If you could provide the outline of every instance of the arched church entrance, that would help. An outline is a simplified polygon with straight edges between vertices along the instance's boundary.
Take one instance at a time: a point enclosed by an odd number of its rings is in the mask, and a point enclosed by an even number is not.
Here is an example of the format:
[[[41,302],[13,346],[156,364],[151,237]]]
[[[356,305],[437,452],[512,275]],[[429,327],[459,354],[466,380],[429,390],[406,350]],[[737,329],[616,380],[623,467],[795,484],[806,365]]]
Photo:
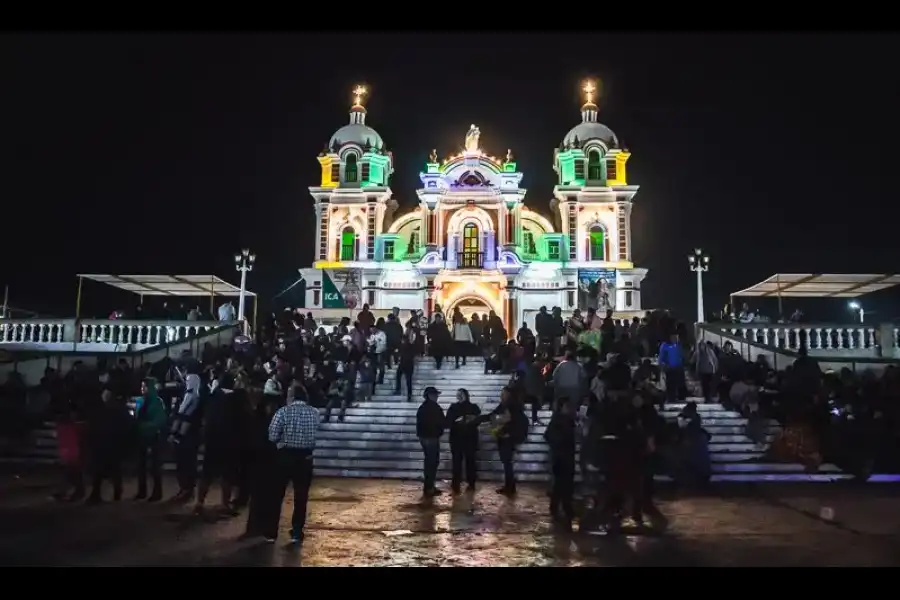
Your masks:
[[[454,302],[449,306],[445,308],[445,314],[449,320],[457,306],[468,321],[471,320],[472,315],[477,313],[480,319],[494,309],[484,299],[474,296],[466,296]]]

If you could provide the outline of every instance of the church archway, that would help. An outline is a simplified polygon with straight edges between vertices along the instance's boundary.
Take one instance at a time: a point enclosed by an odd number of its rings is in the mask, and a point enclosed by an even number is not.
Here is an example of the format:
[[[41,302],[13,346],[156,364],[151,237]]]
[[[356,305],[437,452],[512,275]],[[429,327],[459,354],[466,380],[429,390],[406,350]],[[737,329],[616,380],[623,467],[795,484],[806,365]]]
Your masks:
[[[444,308],[445,314],[449,320],[457,306],[469,322],[473,313],[477,313],[480,319],[483,315],[487,315],[492,310],[496,310],[486,299],[476,295],[466,294],[454,300]]]
[[[447,225],[448,234],[461,233],[464,225],[470,222],[475,222],[482,233],[493,231],[493,223],[489,214],[483,209],[479,207],[468,207],[459,209],[453,213]]]

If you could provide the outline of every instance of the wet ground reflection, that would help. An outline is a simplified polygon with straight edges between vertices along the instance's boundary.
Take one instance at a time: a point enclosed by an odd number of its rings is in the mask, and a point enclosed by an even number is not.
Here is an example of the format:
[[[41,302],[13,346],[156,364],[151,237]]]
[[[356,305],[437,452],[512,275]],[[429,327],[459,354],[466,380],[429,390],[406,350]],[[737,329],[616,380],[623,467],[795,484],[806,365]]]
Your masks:
[[[0,524],[5,534],[0,541],[0,558],[6,565],[59,564],[92,566],[137,565],[233,566],[715,566],[747,565],[776,566],[898,566],[900,521],[894,497],[841,496],[822,499],[807,491],[800,497],[773,496],[777,491],[698,497],[663,495],[651,529],[624,529],[620,535],[597,535],[595,531],[566,534],[556,530],[546,515],[547,499],[543,488],[524,486],[513,501],[485,486],[475,493],[421,500],[419,483],[409,482],[350,480],[322,480],[315,483],[311,498],[306,542],[299,548],[286,547],[286,535],[275,546],[237,540],[244,528],[245,516],[197,519],[186,509],[126,502],[93,508],[50,504],[42,497],[13,494],[0,499]],[[814,517],[826,501],[843,521],[828,523]],[[288,530],[292,502],[288,497],[283,512],[282,531]],[[876,528],[875,509],[882,521]]]

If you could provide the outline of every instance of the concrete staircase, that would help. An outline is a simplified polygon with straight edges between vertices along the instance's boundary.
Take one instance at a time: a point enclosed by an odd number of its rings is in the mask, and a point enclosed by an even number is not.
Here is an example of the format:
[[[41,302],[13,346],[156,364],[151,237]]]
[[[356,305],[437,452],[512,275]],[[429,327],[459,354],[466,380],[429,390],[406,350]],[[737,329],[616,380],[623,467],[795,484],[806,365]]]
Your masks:
[[[406,400],[404,383],[401,396],[393,393],[394,372],[387,373],[384,386],[379,386],[370,403],[347,410],[345,421],[338,423],[333,413],[331,423],[323,423],[316,455],[316,472],[323,476],[416,479],[421,477],[423,455],[415,434],[415,416],[425,388],[431,384],[443,392],[439,403],[446,410],[455,399],[456,389],[467,388],[473,401],[486,413],[497,406],[501,389],[509,379],[509,375],[483,375],[483,360],[470,358],[466,366],[456,370],[450,361],[437,371],[432,359],[422,359],[417,365],[413,380],[413,403]],[[744,433],[745,419],[736,412],[726,410],[719,404],[699,404],[704,426],[712,436],[711,447],[713,481],[747,482],[762,481],[827,481],[847,477],[832,465],[825,465],[816,473],[807,473],[802,465],[760,462],[765,448],[758,448]],[[544,481],[549,479],[548,450],[543,438],[544,425],[530,427],[527,440],[519,447],[516,464],[517,478],[521,481]],[[481,479],[502,480],[502,468],[493,438],[482,428],[478,465]],[[450,478],[449,444],[445,437],[442,441],[442,459],[439,469],[439,478]],[[684,404],[666,406],[664,417],[674,419]],[[539,414],[545,425],[551,417],[548,409]],[[777,425],[772,425],[768,434],[769,443],[778,431]]]
[[[401,396],[393,393],[395,370],[389,371],[370,402],[347,410],[344,422],[337,422],[337,411],[333,412],[331,421],[322,425],[316,452],[316,473],[321,476],[408,479],[420,479],[423,456],[415,431],[415,417],[425,387],[432,385],[441,390],[440,404],[446,410],[454,400],[457,389],[466,387],[472,400],[486,413],[494,409],[499,401],[500,391],[509,379],[508,375],[484,375],[482,358],[470,358],[467,365],[456,370],[450,360],[438,371],[431,358],[419,360],[413,380],[413,402],[406,401],[404,382]],[[761,462],[765,448],[758,447],[744,433],[746,419],[716,403],[702,404],[702,398],[692,398],[698,402],[704,426],[711,435],[712,480],[722,482],[805,481],[831,481],[850,477],[831,465],[823,465],[818,472],[809,473],[799,464]],[[545,481],[549,479],[548,451],[542,436],[546,426],[531,426],[526,442],[519,446],[516,467],[518,481]],[[0,462],[32,463],[54,463],[57,456],[55,433],[50,425],[36,432],[33,446],[13,453],[0,453]],[[499,481],[503,477],[495,440],[482,428],[478,465],[481,479]],[[450,478],[450,459],[449,444],[445,435],[441,445],[440,479]],[[674,419],[684,404],[668,405],[663,414],[667,419]],[[539,414],[544,425],[551,419],[548,409]],[[769,443],[778,431],[777,423],[768,432]]]

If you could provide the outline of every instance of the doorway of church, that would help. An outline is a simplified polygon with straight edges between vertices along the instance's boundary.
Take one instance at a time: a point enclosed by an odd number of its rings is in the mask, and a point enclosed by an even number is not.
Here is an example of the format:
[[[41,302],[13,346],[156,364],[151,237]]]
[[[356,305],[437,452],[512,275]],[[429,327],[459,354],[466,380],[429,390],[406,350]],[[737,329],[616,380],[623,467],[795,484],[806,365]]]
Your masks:
[[[448,319],[451,319],[455,307],[458,307],[467,320],[470,321],[473,314],[478,314],[480,319],[486,317],[491,309],[484,301],[476,298],[463,298],[457,302],[452,306],[448,307],[446,314]]]

